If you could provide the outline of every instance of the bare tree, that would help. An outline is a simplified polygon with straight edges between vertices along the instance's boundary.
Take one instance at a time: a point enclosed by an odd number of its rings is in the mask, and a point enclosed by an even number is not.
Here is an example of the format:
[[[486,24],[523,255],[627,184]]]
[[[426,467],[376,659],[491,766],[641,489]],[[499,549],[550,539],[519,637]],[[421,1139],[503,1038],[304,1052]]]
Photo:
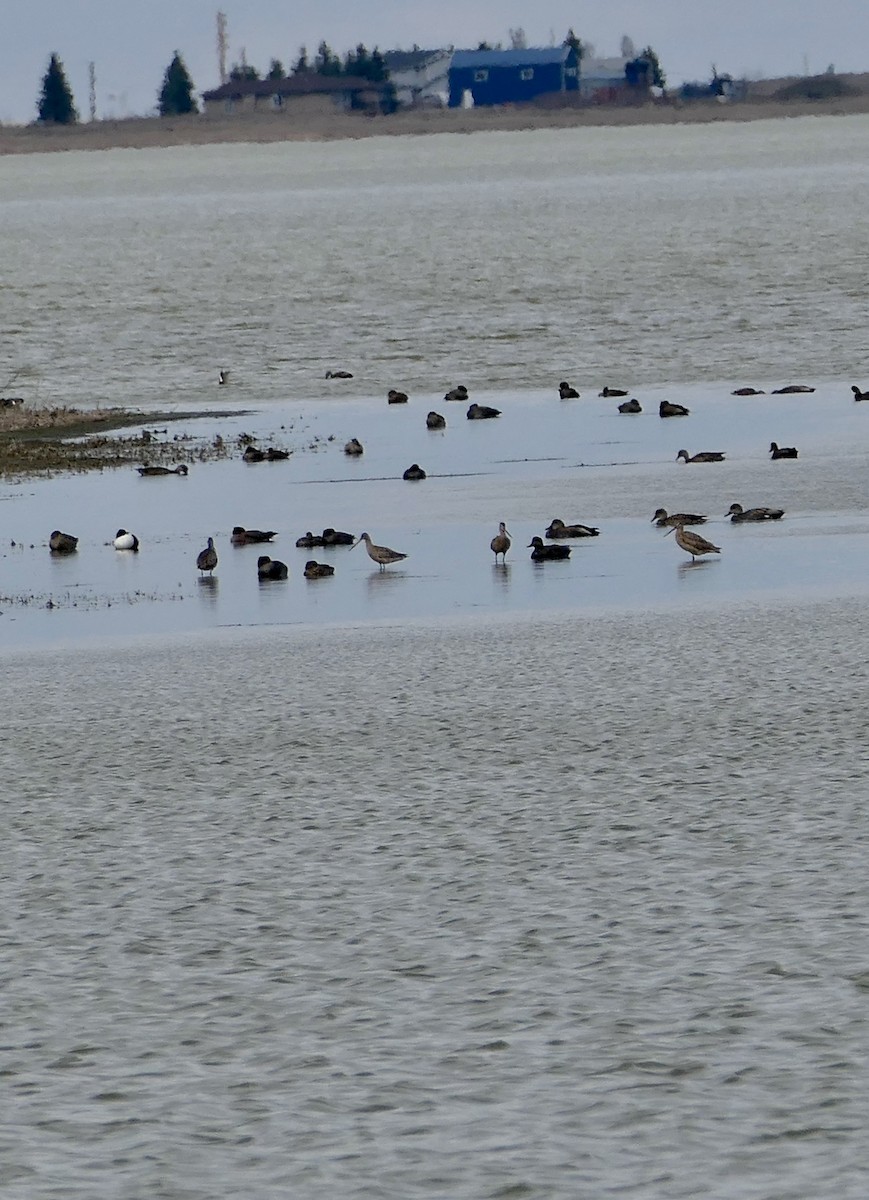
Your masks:
[[[636,53],[635,44],[629,35],[623,35],[621,41],[621,57],[627,59],[632,59],[636,57]]]
[[[522,50],[527,49],[527,35],[522,27],[508,29],[508,32],[512,49],[517,50]]]

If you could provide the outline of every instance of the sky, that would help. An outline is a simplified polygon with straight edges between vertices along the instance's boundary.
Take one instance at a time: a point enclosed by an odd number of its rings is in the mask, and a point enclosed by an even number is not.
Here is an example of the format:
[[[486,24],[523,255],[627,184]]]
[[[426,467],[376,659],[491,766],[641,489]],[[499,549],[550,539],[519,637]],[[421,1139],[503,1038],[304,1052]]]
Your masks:
[[[289,67],[304,44],[312,54],[323,39],[341,56],[360,42],[383,50],[413,47],[474,47],[482,40],[509,43],[509,30],[523,28],[529,45],[545,46],[561,41],[570,27],[601,56],[618,55],[623,34],[630,36],[638,49],[649,44],[656,50],[670,84],[710,77],[712,66],[735,77],[757,78],[820,73],[832,65],[839,71],[869,71],[869,0],[601,0],[380,0],[374,5],[357,0],[101,0],[0,0],[0,123],[25,124],[35,119],[41,83],[51,52],[58,52],[82,119],[89,117],[89,63],[95,64],[97,118],[153,114],[164,73],[176,50],[181,53],[198,93],[219,85],[216,26],[218,8],[226,14],[228,66],[242,58],[264,73],[273,57]]]

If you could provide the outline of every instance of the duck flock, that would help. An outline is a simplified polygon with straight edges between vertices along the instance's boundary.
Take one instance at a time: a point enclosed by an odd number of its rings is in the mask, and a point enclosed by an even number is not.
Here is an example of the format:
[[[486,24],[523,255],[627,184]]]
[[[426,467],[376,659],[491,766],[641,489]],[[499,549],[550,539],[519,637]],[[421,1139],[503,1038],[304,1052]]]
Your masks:
[[[650,521],[667,535],[673,534],[676,545],[693,559],[720,554],[722,549],[691,528],[706,524],[707,514],[683,512],[671,513],[659,506]],[[569,559],[571,551],[569,541],[599,537],[600,531],[596,526],[554,518],[541,536],[534,536],[528,546],[531,561],[538,563]],[[295,546],[302,549],[364,545],[368,555],[381,571],[405,560],[408,554],[374,542],[367,530],[357,535],[328,527],[318,534],[307,531],[296,539]],[[785,511],[779,507],[748,507],[733,502],[724,516],[734,523],[781,521]],[[459,385],[445,393],[444,402],[469,403],[465,415],[468,420],[494,419],[502,415],[499,409],[471,402],[467,386]],[[229,539],[232,547],[252,545],[267,546],[279,534],[274,530],[249,529],[235,525]],[[262,582],[287,580],[290,572],[287,564],[262,553],[257,560],[257,577]],[[626,390],[605,385],[598,395],[620,399],[616,409],[623,414],[642,413],[641,403]],[[200,576],[212,576],[220,561],[213,537],[209,536],[195,563]],[[503,520],[489,543],[496,564],[504,565],[513,540]],[[71,555],[78,551],[78,537],[55,529],[48,540],[52,555]],[[726,459],[724,451],[703,450],[692,453],[680,448],[675,461],[690,464],[720,463]],[[140,549],[140,540],[133,532],[121,528],[110,543],[116,551],[136,554]],[[174,467],[144,466],[136,468],[143,477],[184,477],[189,473],[186,464]],[[335,575],[335,567],[312,558],[305,563],[303,574],[306,579],[322,579]],[[658,414],[661,419],[687,417],[690,409],[663,399],[659,404]],[[772,441],[769,448],[770,460],[798,459],[797,447],[783,447]],[[426,471],[416,462],[403,471],[402,479],[415,482],[426,480]],[[435,411],[429,411],[425,421],[427,429],[446,429],[446,417]],[[343,447],[346,456],[357,457],[365,453],[361,440],[352,436]],[[560,400],[580,399],[580,392],[564,380],[557,385]],[[249,453],[250,445],[245,452],[245,462],[289,455],[283,451]],[[815,389],[805,385],[787,385],[770,394],[812,393]],[[408,394],[391,388],[387,394],[388,405],[409,403]],[[766,393],[753,387],[740,387],[731,393],[736,396],[758,396]],[[869,391],[851,385],[854,401],[869,401]],[[327,379],[352,379],[350,371],[329,371]],[[229,371],[219,372],[218,383],[227,384]]]

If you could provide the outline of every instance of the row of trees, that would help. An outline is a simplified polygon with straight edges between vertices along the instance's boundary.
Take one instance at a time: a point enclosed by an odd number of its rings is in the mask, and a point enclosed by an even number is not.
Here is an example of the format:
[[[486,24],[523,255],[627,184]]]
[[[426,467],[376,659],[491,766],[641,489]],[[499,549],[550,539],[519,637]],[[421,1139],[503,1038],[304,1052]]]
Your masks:
[[[370,52],[362,42],[342,59],[322,40],[313,59],[309,58],[307,48],[303,45],[296,60],[288,72],[293,76],[314,73],[332,77],[349,76],[368,79],[373,82],[386,82],[389,74],[380,51],[376,47]],[[273,59],[265,76],[261,76],[257,69],[244,62],[233,64],[229,74],[230,80],[257,80],[261,78],[276,80],[286,78],[288,73],[279,59]]]
[[[56,52],[51,54],[49,64],[42,81],[41,93],[37,103],[38,119],[41,123],[72,124],[77,123],[79,115],[61,60]],[[162,85],[158,95],[158,107],[161,116],[166,116],[197,112],[198,108],[194,95],[193,83],[180,54],[177,50],[165,72]]]

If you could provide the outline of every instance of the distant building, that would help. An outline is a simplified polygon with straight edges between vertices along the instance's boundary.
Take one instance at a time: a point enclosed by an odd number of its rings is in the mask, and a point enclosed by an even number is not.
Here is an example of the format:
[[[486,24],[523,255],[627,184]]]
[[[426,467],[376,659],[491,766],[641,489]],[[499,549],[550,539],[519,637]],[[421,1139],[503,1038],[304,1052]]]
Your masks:
[[[582,99],[596,103],[616,102],[624,97],[630,85],[626,70],[629,60],[621,56],[611,58],[583,58],[580,65],[579,92]]]
[[[400,107],[447,106],[449,91],[449,69],[453,54],[452,49],[440,49],[431,50],[389,51],[382,55],[391,83],[395,86],[396,101]]]
[[[549,48],[474,51],[460,50],[454,51],[449,69],[449,107],[462,107],[525,103],[546,94],[576,92],[579,88],[580,64],[575,50],[568,45]]]
[[[250,80],[231,80],[217,88],[203,93],[202,98],[205,114],[209,116],[231,113],[278,112],[284,110],[311,113],[358,110],[371,110],[388,106],[391,95],[389,83],[376,83],[360,77],[344,76],[328,76],[312,72],[305,72],[282,79]]]

